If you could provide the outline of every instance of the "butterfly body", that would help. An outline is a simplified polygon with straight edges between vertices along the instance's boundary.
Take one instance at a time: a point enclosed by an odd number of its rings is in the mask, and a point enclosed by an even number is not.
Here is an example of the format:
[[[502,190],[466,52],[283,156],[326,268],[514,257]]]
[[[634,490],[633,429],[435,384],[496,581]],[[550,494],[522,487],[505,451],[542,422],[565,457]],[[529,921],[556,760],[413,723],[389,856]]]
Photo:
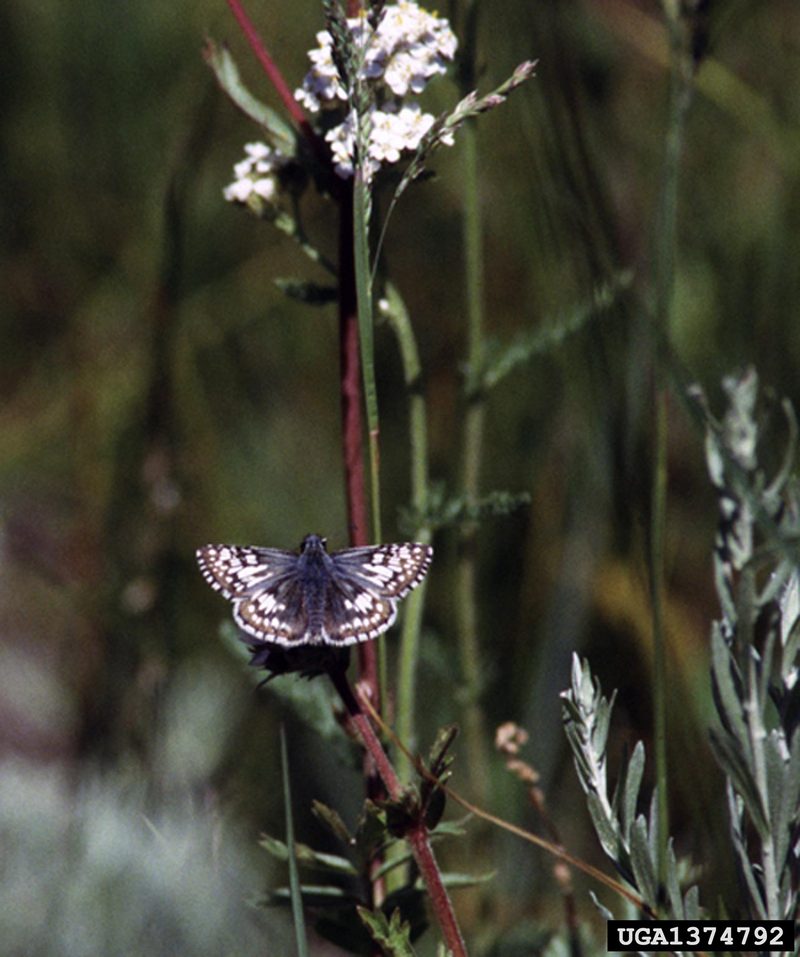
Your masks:
[[[230,545],[207,545],[197,550],[198,563],[206,581],[232,603],[234,620],[245,633],[259,642],[274,643],[287,647],[310,645],[338,647],[374,639],[390,627],[397,615],[397,602],[422,581],[430,564],[432,549],[428,545],[409,543],[353,548],[327,553],[325,538],[309,534],[303,539],[299,553],[280,549]]]

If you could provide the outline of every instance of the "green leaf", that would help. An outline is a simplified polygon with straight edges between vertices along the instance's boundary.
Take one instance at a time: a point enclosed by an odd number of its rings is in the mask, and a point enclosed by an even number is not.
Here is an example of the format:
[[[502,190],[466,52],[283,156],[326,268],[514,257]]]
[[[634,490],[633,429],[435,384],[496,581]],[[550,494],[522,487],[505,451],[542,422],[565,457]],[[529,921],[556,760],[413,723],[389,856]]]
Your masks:
[[[733,845],[738,863],[738,871],[747,890],[752,909],[761,918],[767,918],[767,910],[758,880],[757,880],[749,857],[746,838],[743,832],[743,817],[744,801],[734,790],[732,782],[728,779],[726,788]]]
[[[457,889],[476,886],[487,883],[495,878],[498,871],[494,870],[485,872],[481,874],[470,874],[458,872],[442,872],[441,876],[443,884],[447,888]],[[418,878],[416,884],[419,890],[425,890],[426,886],[422,878]]]
[[[381,908],[384,914],[388,915],[398,908],[403,918],[410,925],[410,938],[413,942],[426,930],[429,924],[428,917],[428,894],[427,889],[421,890],[412,884],[405,884],[389,893]]]
[[[610,727],[610,723],[613,706],[613,695],[611,702],[600,695],[596,702],[594,720],[592,731],[591,740],[592,747],[596,755],[601,756],[605,755]]]
[[[464,823],[471,819],[472,815],[468,815],[459,821],[445,821],[439,822],[435,828],[430,831],[430,837],[433,839],[446,836],[463,836],[466,832],[464,827]]]
[[[660,838],[660,827],[659,812],[658,789],[656,786],[651,796],[648,826],[648,839],[651,861],[655,862],[658,858],[661,843]]]
[[[410,925],[403,920],[399,908],[394,909],[388,919],[381,911],[371,911],[364,907],[358,907],[357,911],[360,918],[369,932],[373,940],[388,957],[414,957],[414,952],[410,940]]]
[[[670,917],[679,920],[684,919],[684,906],[681,894],[677,863],[674,850],[673,841],[671,837],[667,842],[666,857],[666,887],[670,908]]]
[[[396,853],[386,857],[380,867],[376,870],[375,875],[376,878],[382,877],[394,870],[409,863],[413,860],[413,853],[409,850],[399,850],[403,845],[398,843],[393,849]]]
[[[449,764],[453,758],[447,754],[459,732],[457,724],[448,724],[438,729],[435,740],[430,750],[428,760],[428,769],[435,777],[439,777]]]
[[[599,841],[603,849],[610,859],[616,862],[619,860],[621,848],[621,840],[615,825],[608,817],[605,805],[594,792],[590,791],[587,794],[587,806]]]
[[[738,677],[736,665],[730,648],[719,632],[714,631],[711,638],[712,652],[712,676],[717,697],[718,709],[723,725],[739,746],[741,759],[749,769],[753,769],[748,730],[743,713],[741,681]]]
[[[622,290],[630,286],[634,275],[629,271],[623,271],[595,290],[589,300],[574,306],[568,313],[549,322],[543,327],[521,333],[511,343],[503,344],[490,340],[486,344],[486,356],[480,378],[482,388],[491,389],[511,373],[537,357],[551,353],[567,339],[583,329],[592,320],[599,317],[613,305]]]
[[[347,858],[337,855],[316,851],[307,845],[297,842],[294,846],[295,857],[298,863],[304,866],[332,873],[352,875],[357,877],[358,871]],[[259,839],[259,844],[278,860],[289,861],[290,857],[287,845],[283,842],[268,835],[264,835]]]
[[[300,890],[303,902],[307,906],[317,908],[331,907],[339,909],[345,904],[350,905],[356,902],[357,898],[345,888],[333,885],[300,884]],[[268,903],[284,904],[291,900],[291,889],[286,887],[279,887],[269,892],[267,899]]]
[[[339,840],[346,846],[350,846],[353,842],[353,838],[343,820],[336,810],[315,799],[312,803],[312,812],[331,832]]]
[[[784,746],[777,732],[772,732],[767,742],[768,753],[772,755],[768,763],[768,774],[771,786],[770,791],[772,799],[771,803],[775,805],[772,815],[772,831],[778,865],[782,867],[789,853],[789,846],[793,830],[800,815],[800,733],[795,733],[788,759],[784,760],[783,753]],[[778,787],[777,793],[772,794],[771,787]]]
[[[748,766],[746,765],[737,741],[723,731],[717,731],[712,728],[709,732],[709,740],[718,763],[743,799],[749,814],[763,839],[769,832],[769,825],[758,788]]]
[[[211,39],[207,39],[203,53],[220,86],[242,112],[262,127],[268,134],[272,145],[288,157],[295,156],[297,149],[295,133],[291,126],[284,121],[277,112],[255,98],[244,85],[234,60],[226,46],[218,44]]]
[[[697,921],[703,919],[703,910],[700,906],[699,901],[699,889],[697,885],[694,885],[689,888],[684,896],[684,919],[692,921]]]
[[[781,614],[781,642],[785,649],[783,658],[784,666],[782,677],[786,677],[794,668],[797,650],[800,643],[800,573],[796,567],[789,577],[779,602]]]
[[[656,868],[652,859],[646,818],[639,814],[631,830],[630,860],[637,887],[644,900],[654,908],[658,903],[658,883],[656,877]]]
[[[513,493],[505,491],[495,491],[471,501],[461,496],[446,498],[443,485],[436,485],[429,489],[426,508],[422,511],[406,508],[400,510],[398,523],[403,531],[408,535],[421,526],[431,530],[480,522],[488,518],[502,517],[508,515],[529,504],[531,499],[528,493]]]
[[[361,817],[358,822],[355,837],[355,844],[359,859],[366,862],[372,858],[377,850],[387,842],[388,836],[385,811],[376,804],[370,800],[365,800]]]
[[[594,891],[590,890],[589,895],[595,906],[605,920],[614,920],[615,918],[613,912],[612,912],[600,902]]]
[[[638,797],[645,765],[645,749],[643,744],[640,740],[635,746],[626,770],[624,793],[624,799],[621,803],[621,823],[623,839],[629,841],[631,828],[635,819],[636,814]]]

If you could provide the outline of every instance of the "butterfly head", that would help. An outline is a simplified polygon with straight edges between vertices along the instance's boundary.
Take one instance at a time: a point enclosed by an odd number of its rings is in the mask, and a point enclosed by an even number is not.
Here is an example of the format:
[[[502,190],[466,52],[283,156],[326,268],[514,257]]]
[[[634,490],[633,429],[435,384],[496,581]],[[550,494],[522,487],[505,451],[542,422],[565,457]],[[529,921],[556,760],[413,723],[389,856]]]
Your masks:
[[[327,539],[314,534],[310,534],[305,536],[301,543],[300,548],[301,553],[306,554],[312,553],[316,554],[327,551]]]

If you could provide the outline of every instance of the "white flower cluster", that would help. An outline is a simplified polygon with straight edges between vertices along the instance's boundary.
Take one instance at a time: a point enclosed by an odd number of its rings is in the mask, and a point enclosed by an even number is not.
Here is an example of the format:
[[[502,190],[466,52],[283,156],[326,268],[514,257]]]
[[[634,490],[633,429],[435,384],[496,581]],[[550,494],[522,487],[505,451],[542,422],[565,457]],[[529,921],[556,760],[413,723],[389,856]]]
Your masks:
[[[246,204],[254,203],[261,208],[265,204],[275,204],[279,188],[277,175],[287,159],[281,153],[262,142],[245,144],[246,157],[234,166],[235,180],[223,190],[224,198],[231,202]]]
[[[371,176],[385,163],[397,162],[402,152],[416,149],[421,138],[434,121],[433,115],[424,113],[416,102],[405,106],[401,100],[410,94],[419,95],[434,75],[444,73],[455,55],[457,41],[446,19],[433,16],[411,0],[401,0],[397,3],[386,6],[377,28],[373,30],[364,15],[347,20],[357,47],[363,51],[362,79],[374,87],[375,103],[370,112],[370,131],[366,175]],[[333,39],[326,29],[317,33],[318,48],[309,52],[312,67],[294,96],[310,113],[318,113],[322,108],[340,105],[348,100],[348,92],[343,86],[333,58]],[[356,116],[351,111],[343,121],[326,132],[326,140],[330,144],[337,173],[344,179],[352,176],[355,151]]]

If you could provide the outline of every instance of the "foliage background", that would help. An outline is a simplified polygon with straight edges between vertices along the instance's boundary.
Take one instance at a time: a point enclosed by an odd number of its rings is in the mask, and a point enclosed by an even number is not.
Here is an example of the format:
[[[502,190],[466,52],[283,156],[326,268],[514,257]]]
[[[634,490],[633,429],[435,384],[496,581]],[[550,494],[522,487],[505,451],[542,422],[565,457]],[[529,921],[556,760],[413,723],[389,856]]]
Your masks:
[[[192,550],[208,540],[293,546],[310,530],[346,544],[339,442],[337,330],[333,309],[310,310],[287,299],[273,284],[282,275],[322,279],[283,238],[222,201],[221,191],[253,130],[216,89],[199,53],[204,35],[228,39],[252,88],[270,97],[223,3],[40,3],[2,6],[0,311],[1,369],[0,739],[3,834],[37,834],[45,816],[64,825],[40,850],[45,861],[78,818],[93,835],[102,819],[88,793],[139,834],[144,814],[168,847],[227,848],[241,881],[221,881],[233,907],[271,881],[270,864],[249,850],[258,831],[283,828],[275,722],[286,712],[269,690],[259,693],[217,634],[225,609],[196,573]],[[563,318],[623,269],[633,269],[633,288],[579,334],[506,378],[489,399],[484,487],[530,492],[531,507],[481,528],[479,602],[487,729],[511,717],[534,731],[531,751],[567,844],[592,860],[597,854],[561,732],[557,693],[567,685],[571,650],[588,655],[607,690],[617,686],[616,747],[651,733],[651,646],[646,569],[652,409],[644,315],[649,296],[666,122],[666,39],[653,3],[508,0],[481,5],[482,90],[496,86],[522,58],[539,57],[538,77],[479,124],[489,332],[503,341]],[[680,184],[674,344],[683,366],[715,396],[723,373],[751,362],[775,395],[798,401],[800,11],[789,1],[708,3],[711,48],[689,116]],[[680,846],[724,863],[719,784],[706,743],[708,626],[716,611],[709,564],[716,518],[699,431],[674,393],[670,420],[667,564],[673,830]],[[424,360],[434,479],[454,485],[460,451],[460,372],[464,343],[458,147],[437,158],[438,179],[411,190],[392,219],[388,262],[410,310]],[[454,534],[446,529],[435,540],[420,698],[423,733],[458,717],[458,676],[452,667]],[[378,332],[386,538],[397,538],[396,510],[407,498],[406,418],[399,363],[389,334]],[[493,934],[525,914],[559,921],[547,868],[528,849],[504,845],[493,893]],[[352,816],[361,797],[358,777],[327,744],[297,723],[291,730],[298,809],[319,796]],[[253,1],[248,8],[290,83],[299,83],[321,13],[313,0],[291,5]],[[494,810],[533,825],[524,797],[497,763],[490,778]],[[222,892],[186,877],[202,873],[204,856],[187,851],[174,910]],[[20,837],[19,895],[53,891],[30,848]],[[67,860],[66,873],[118,873],[119,846],[94,857],[87,851]],[[321,201],[310,209],[309,226],[324,248],[335,247],[334,219]],[[101,881],[90,923],[109,934],[112,895]],[[457,98],[452,84],[439,82],[430,102],[441,110]],[[482,922],[474,899],[462,896],[468,933]],[[193,942],[176,932],[184,953],[205,953],[202,934]],[[20,913],[4,888],[3,926]],[[143,844],[142,855],[162,881],[167,871]],[[314,824],[300,814],[300,836],[320,840]],[[92,933],[73,952],[95,953]],[[454,784],[472,760],[461,751]],[[82,911],[59,904],[68,924]],[[30,798],[47,794],[60,813]]]

